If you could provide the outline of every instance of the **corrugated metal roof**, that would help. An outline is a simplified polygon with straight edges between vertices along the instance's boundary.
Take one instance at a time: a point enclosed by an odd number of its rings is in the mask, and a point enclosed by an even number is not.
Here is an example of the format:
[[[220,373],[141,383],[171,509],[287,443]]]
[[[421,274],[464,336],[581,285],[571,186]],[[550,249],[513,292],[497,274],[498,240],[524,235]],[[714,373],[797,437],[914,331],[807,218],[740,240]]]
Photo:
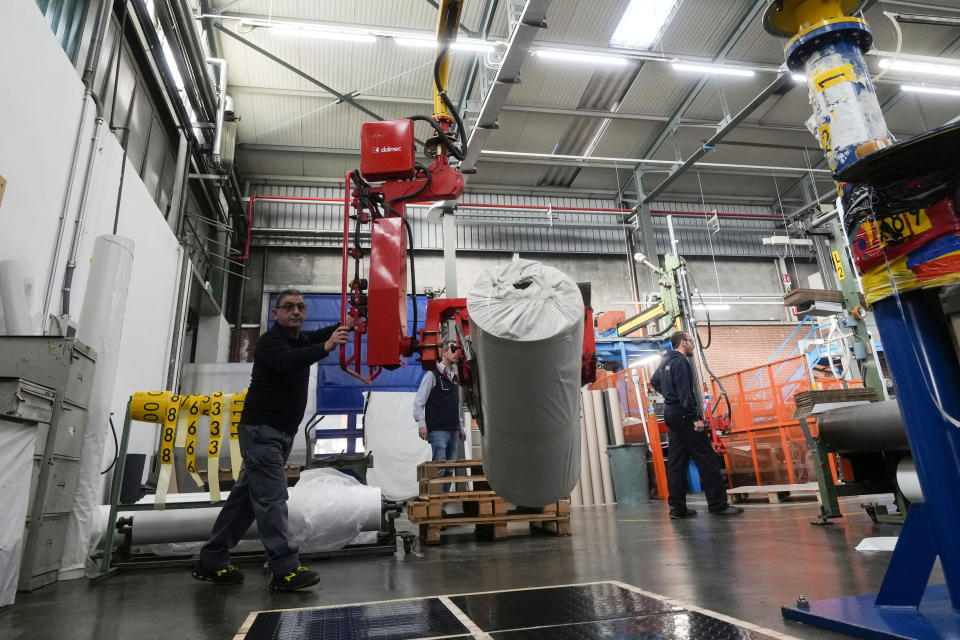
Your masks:
[[[713,0],[681,0],[671,22],[667,26],[661,41],[661,49],[668,53],[702,56],[709,58],[716,56],[723,44],[738,25],[748,8],[754,4],[757,0],[724,0],[720,2]]]
[[[239,143],[357,149],[360,127],[369,117],[344,104],[336,104],[318,87],[231,38],[221,35],[236,112],[240,116]],[[430,113],[432,51],[400,47],[388,37],[366,44],[285,38],[261,29],[243,35],[340,92],[364,91],[386,99],[363,104],[385,118],[405,117],[415,113]],[[243,0],[229,12],[388,29],[408,29],[430,34],[435,29],[436,9],[424,0],[365,0],[361,2],[305,2],[301,0]],[[508,104],[565,109],[581,107],[610,108],[593,67],[529,58],[525,63],[520,84],[513,89]],[[682,0],[657,49],[672,55],[715,57],[755,0]],[[502,111],[499,129],[488,136],[487,149],[550,153],[566,140],[572,153],[580,149],[602,120],[540,113]],[[606,46],[629,0],[552,0],[547,15],[548,28],[541,31],[535,43]],[[701,76],[681,74],[664,63],[645,62],[618,108],[621,113],[671,117]],[[248,151],[241,152],[239,164],[248,173],[336,177],[357,161],[356,156]],[[957,115],[953,102],[935,97],[898,97],[896,82],[878,85],[881,102],[894,98],[886,116],[892,131],[909,135],[940,124]],[[774,78],[770,73],[758,73],[754,79],[712,79],[686,112],[685,118],[716,123],[725,113],[735,113]],[[598,157],[639,157],[661,133],[662,122],[612,119],[592,154]],[[738,40],[727,59],[772,66],[783,63],[783,40],[764,33],[757,15]],[[802,127],[811,112],[802,88],[771,98],[746,120],[773,127]],[[804,166],[804,154],[797,150],[722,145],[704,160],[765,165]],[[704,195],[775,199],[771,178],[703,174]],[[544,165],[507,163],[485,158],[481,161],[482,183],[522,187],[540,184],[546,170]],[[904,53],[939,55],[956,37],[953,29],[902,24]],[[815,140],[805,132],[741,128],[729,135],[732,141],[808,146],[819,162]],[[557,170],[576,189],[617,189],[617,174],[610,169]],[[897,48],[892,28],[879,2],[867,12],[879,49]],[[681,158],[691,154],[711,129],[682,127],[677,138]],[[455,55],[449,90],[457,99],[474,55]],[[462,23],[477,30],[487,2],[470,0]],[[492,37],[506,38],[506,1],[500,1],[493,24]],[[685,175],[669,188],[668,193],[696,194],[701,184]],[[674,160],[678,154],[673,141],[666,142],[654,157]],[[925,0],[925,4],[955,9],[956,0]],[[656,185],[663,174],[652,174],[644,179]],[[225,6],[230,0],[215,0],[215,6]]]
[[[586,2],[575,0],[552,0],[547,16],[547,26],[538,37],[538,41],[545,41],[584,45],[608,46],[611,37],[625,9],[629,5],[629,0],[593,0]]]
[[[695,85],[699,78],[685,74],[681,74],[674,70],[667,64],[651,62],[643,65],[636,80],[624,99],[620,109],[624,113],[637,113],[647,115],[671,115],[686,95]]]

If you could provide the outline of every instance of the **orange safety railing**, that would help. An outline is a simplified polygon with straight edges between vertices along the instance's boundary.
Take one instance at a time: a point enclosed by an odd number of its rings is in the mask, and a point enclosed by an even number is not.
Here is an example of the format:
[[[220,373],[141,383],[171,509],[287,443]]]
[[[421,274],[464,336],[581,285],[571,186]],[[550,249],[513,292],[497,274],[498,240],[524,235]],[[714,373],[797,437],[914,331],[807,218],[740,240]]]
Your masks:
[[[849,387],[862,387],[862,380],[846,381],[830,377],[815,377],[812,387],[804,355],[800,355],[725,375],[719,377],[730,399],[731,415],[731,431],[726,437],[727,452],[725,459],[730,486],[785,484],[792,484],[812,481],[816,478],[812,457],[798,422],[794,417],[796,406],[793,399],[797,393],[815,388],[821,390]],[[719,389],[716,381],[712,381],[714,398],[718,397]],[[725,410],[725,404],[721,402],[720,411]]]

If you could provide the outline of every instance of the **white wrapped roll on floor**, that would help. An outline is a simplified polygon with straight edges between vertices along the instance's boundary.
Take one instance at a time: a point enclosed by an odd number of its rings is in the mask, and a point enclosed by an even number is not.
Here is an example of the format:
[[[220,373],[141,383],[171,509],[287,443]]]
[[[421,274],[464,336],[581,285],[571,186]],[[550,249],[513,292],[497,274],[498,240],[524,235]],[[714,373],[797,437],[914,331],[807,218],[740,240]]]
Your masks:
[[[484,472],[493,489],[508,501],[525,506],[538,507],[568,496],[580,474],[579,396],[584,312],[583,298],[575,282],[558,270],[529,260],[515,260],[500,269],[486,271],[475,281],[467,298],[472,344],[476,352],[484,428],[483,445]]]

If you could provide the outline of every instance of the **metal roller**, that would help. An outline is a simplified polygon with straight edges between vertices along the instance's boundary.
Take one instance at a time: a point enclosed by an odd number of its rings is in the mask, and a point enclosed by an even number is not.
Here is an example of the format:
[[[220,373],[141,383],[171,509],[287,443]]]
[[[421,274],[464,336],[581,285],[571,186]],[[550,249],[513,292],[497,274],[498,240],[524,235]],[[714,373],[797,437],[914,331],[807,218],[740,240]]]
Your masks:
[[[923,494],[912,456],[907,456],[900,460],[897,467],[896,474],[896,479],[897,485],[904,497],[911,502],[920,502],[924,500]]]
[[[906,451],[910,449],[898,404],[895,400],[884,401],[841,408],[824,412],[819,419],[819,437],[824,446],[831,451],[842,453],[889,451]]]

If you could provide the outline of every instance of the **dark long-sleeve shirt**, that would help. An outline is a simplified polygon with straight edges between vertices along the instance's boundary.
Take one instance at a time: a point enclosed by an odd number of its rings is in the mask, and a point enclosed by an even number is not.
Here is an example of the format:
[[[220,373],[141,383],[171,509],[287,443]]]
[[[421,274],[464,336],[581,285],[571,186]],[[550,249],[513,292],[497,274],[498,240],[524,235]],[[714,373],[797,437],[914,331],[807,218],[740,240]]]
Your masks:
[[[276,324],[261,336],[255,350],[251,381],[246,397],[241,421],[250,424],[266,424],[283,431],[295,434],[303,417],[307,403],[310,366],[327,355],[324,345],[338,325],[333,325],[314,331],[300,331],[298,338],[292,338],[283,327]]]
[[[675,350],[667,353],[657,370],[651,378],[651,384],[657,392],[663,395],[665,403],[669,406],[678,406],[699,416],[701,412],[699,397],[697,391],[693,369],[687,357]]]

